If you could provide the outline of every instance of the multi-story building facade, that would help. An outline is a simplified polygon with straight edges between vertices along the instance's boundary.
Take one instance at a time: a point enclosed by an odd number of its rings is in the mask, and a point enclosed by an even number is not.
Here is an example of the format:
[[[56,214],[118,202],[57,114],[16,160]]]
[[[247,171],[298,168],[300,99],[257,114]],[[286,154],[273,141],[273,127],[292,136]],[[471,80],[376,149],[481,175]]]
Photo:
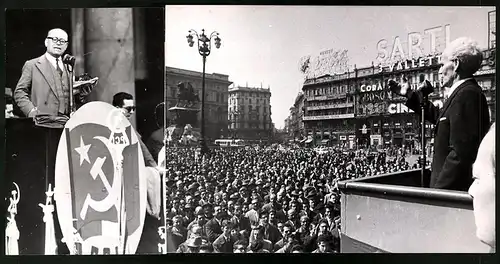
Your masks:
[[[304,96],[302,119],[304,126],[304,133],[307,137],[306,144],[310,144],[347,145],[350,139],[352,141],[355,132],[354,111],[355,100],[354,85],[355,76],[353,72],[348,72],[344,74],[332,76],[326,75],[313,79],[306,80],[302,89]]]
[[[304,99],[305,97],[303,92],[299,92],[295,99],[294,104],[290,107],[289,124],[288,133],[291,140],[297,140],[301,139],[305,136],[304,131],[304,124],[303,120],[304,110]]]
[[[228,133],[228,88],[232,83],[229,79],[228,75],[214,73],[210,74],[205,74],[205,131],[207,139],[211,141],[223,137],[227,137]],[[166,67],[166,71],[167,99],[166,104],[168,109],[177,105],[177,93],[178,91],[177,84],[181,82],[190,82],[193,87],[198,93],[201,101],[202,87],[202,73],[198,72],[171,67]],[[198,123],[192,126],[198,130],[201,123],[201,111],[198,111]],[[167,112],[167,121],[169,125],[172,119],[170,112]]]
[[[293,132],[291,128],[291,116],[288,116],[284,121],[284,131],[286,132],[287,136],[289,139],[293,139]]]
[[[288,134],[291,140],[295,139],[296,134],[297,118],[297,111],[296,107],[292,105],[289,109],[289,121]]]
[[[420,148],[420,123],[419,114],[410,110],[404,105],[405,99],[394,95],[386,85],[386,80],[393,79],[400,81],[403,75],[408,79],[413,89],[417,86],[421,75],[431,82],[435,88],[434,93],[430,94],[429,98],[434,105],[442,106],[444,101],[443,90],[439,87],[438,72],[440,65],[440,56],[428,56],[412,60],[400,61],[386,67],[374,66],[356,69],[351,73],[332,76],[327,75],[311,80],[306,80],[303,87],[306,98],[304,119],[307,134],[311,136],[306,142],[315,144],[324,143],[328,140],[334,144],[352,147],[356,145],[365,146],[400,146],[405,145],[411,148]],[[495,121],[495,71],[495,49],[483,51],[484,58],[482,67],[474,76],[483,89],[489,105],[491,120]],[[426,135],[431,143],[433,125],[426,124]]]
[[[229,97],[228,111],[229,117],[229,135],[234,138],[253,140],[264,140],[268,139],[272,136],[274,128],[271,117],[271,110],[270,99],[271,95],[270,88],[261,88],[241,87],[239,86],[228,89]]]

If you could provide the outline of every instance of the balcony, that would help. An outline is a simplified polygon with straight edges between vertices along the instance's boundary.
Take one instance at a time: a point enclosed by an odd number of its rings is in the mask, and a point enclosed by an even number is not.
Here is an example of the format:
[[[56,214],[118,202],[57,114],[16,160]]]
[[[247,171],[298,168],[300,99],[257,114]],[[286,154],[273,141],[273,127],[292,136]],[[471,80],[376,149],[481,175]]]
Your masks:
[[[333,109],[338,108],[353,107],[354,105],[354,103],[352,102],[350,103],[344,103],[332,104],[317,106],[312,106],[306,107],[306,110],[316,110]]]
[[[331,115],[327,115],[309,116],[304,116],[303,119],[304,121],[321,120],[326,120],[341,119],[354,118],[354,113],[350,114],[345,114]]]
[[[342,99],[346,98],[347,94],[348,93],[342,93],[340,94],[324,95],[310,96],[306,96],[307,101],[320,101],[336,99]]]

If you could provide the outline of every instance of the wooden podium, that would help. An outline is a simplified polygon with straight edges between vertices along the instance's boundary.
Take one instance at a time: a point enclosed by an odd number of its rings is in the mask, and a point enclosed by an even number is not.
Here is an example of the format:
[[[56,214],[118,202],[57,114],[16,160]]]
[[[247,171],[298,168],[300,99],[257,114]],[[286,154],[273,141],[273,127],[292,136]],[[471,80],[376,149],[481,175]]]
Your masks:
[[[10,191],[15,188],[12,182],[16,182],[19,186],[20,190],[20,200],[18,204],[18,213],[16,217],[17,224],[20,232],[19,245],[19,255],[34,254],[44,254],[45,226],[43,220],[43,212],[41,207],[39,207],[39,203],[45,204],[46,198],[45,190],[46,191],[50,182],[54,187],[55,163],[56,155],[60,137],[64,129],[47,128],[35,126],[34,120],[30,118],[16,118],[14,119],[6,119],[6,129],[5,133],[6,137],[5,178],[6,189],[5,196],[10,196]],[[56,233],[56,238],[58,242],[59,254],[67,250],[66,245],[60,242],[62,236],[59,226],[56,213],[53,214]],[[7,198],[5,202],[7,208],[9,199]]]

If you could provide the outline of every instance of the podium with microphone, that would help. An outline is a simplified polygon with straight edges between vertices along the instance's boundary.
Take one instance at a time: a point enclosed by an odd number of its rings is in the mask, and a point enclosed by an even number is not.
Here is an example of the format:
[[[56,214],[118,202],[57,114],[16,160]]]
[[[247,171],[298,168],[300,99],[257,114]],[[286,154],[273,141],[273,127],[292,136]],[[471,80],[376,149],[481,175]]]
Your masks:
[[[70,85],[71,89],[69,90],[70,108],[70,116],[76,111],[75,102],[75,96],[79,96],[81,102],[84,97],[90,94],[94,86],[97,85],[98,77],[90,78],[89,74],[83,74],[79,76],[75,80],[74,73],[74,66],[76,62],[76,58],[69,54],[64,54],[62,61],[68,71],[70,75]]]
[[[412,91],[418,94],[420,110],[421,143],[422,153],[420,158],[421,174],[421,186],[426,187],[425,181],[426,175],[425,168],[427,159],[425,150],[426,146],[425,125],[425,119],[427,106],[429,102],[429,96],[434,90],[434,88],[430,82],[425,79],[425,74],[419,74],[419,84],[416,90]],[[406,97],[408,93],[411,88],[409,83],[407,79],[403,77],[403,84],[400,84],[393,80],[388,80],[388,86],[391,91],[396,94]]]

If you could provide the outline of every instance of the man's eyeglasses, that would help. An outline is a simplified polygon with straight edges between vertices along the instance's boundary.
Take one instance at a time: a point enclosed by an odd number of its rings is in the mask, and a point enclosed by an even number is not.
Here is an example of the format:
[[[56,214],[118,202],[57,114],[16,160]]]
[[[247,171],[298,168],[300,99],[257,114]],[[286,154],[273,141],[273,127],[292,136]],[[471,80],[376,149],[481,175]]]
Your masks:
[[[136,110],[136,107],[134,106],[129,106],[125,107],[122,107],[129,112],[129,113]]]
[[[69,42],[66,40],[54,37],[47,37],[47,39],[49,39],[53,41],[54,43],[61,44],[66,44]]]

